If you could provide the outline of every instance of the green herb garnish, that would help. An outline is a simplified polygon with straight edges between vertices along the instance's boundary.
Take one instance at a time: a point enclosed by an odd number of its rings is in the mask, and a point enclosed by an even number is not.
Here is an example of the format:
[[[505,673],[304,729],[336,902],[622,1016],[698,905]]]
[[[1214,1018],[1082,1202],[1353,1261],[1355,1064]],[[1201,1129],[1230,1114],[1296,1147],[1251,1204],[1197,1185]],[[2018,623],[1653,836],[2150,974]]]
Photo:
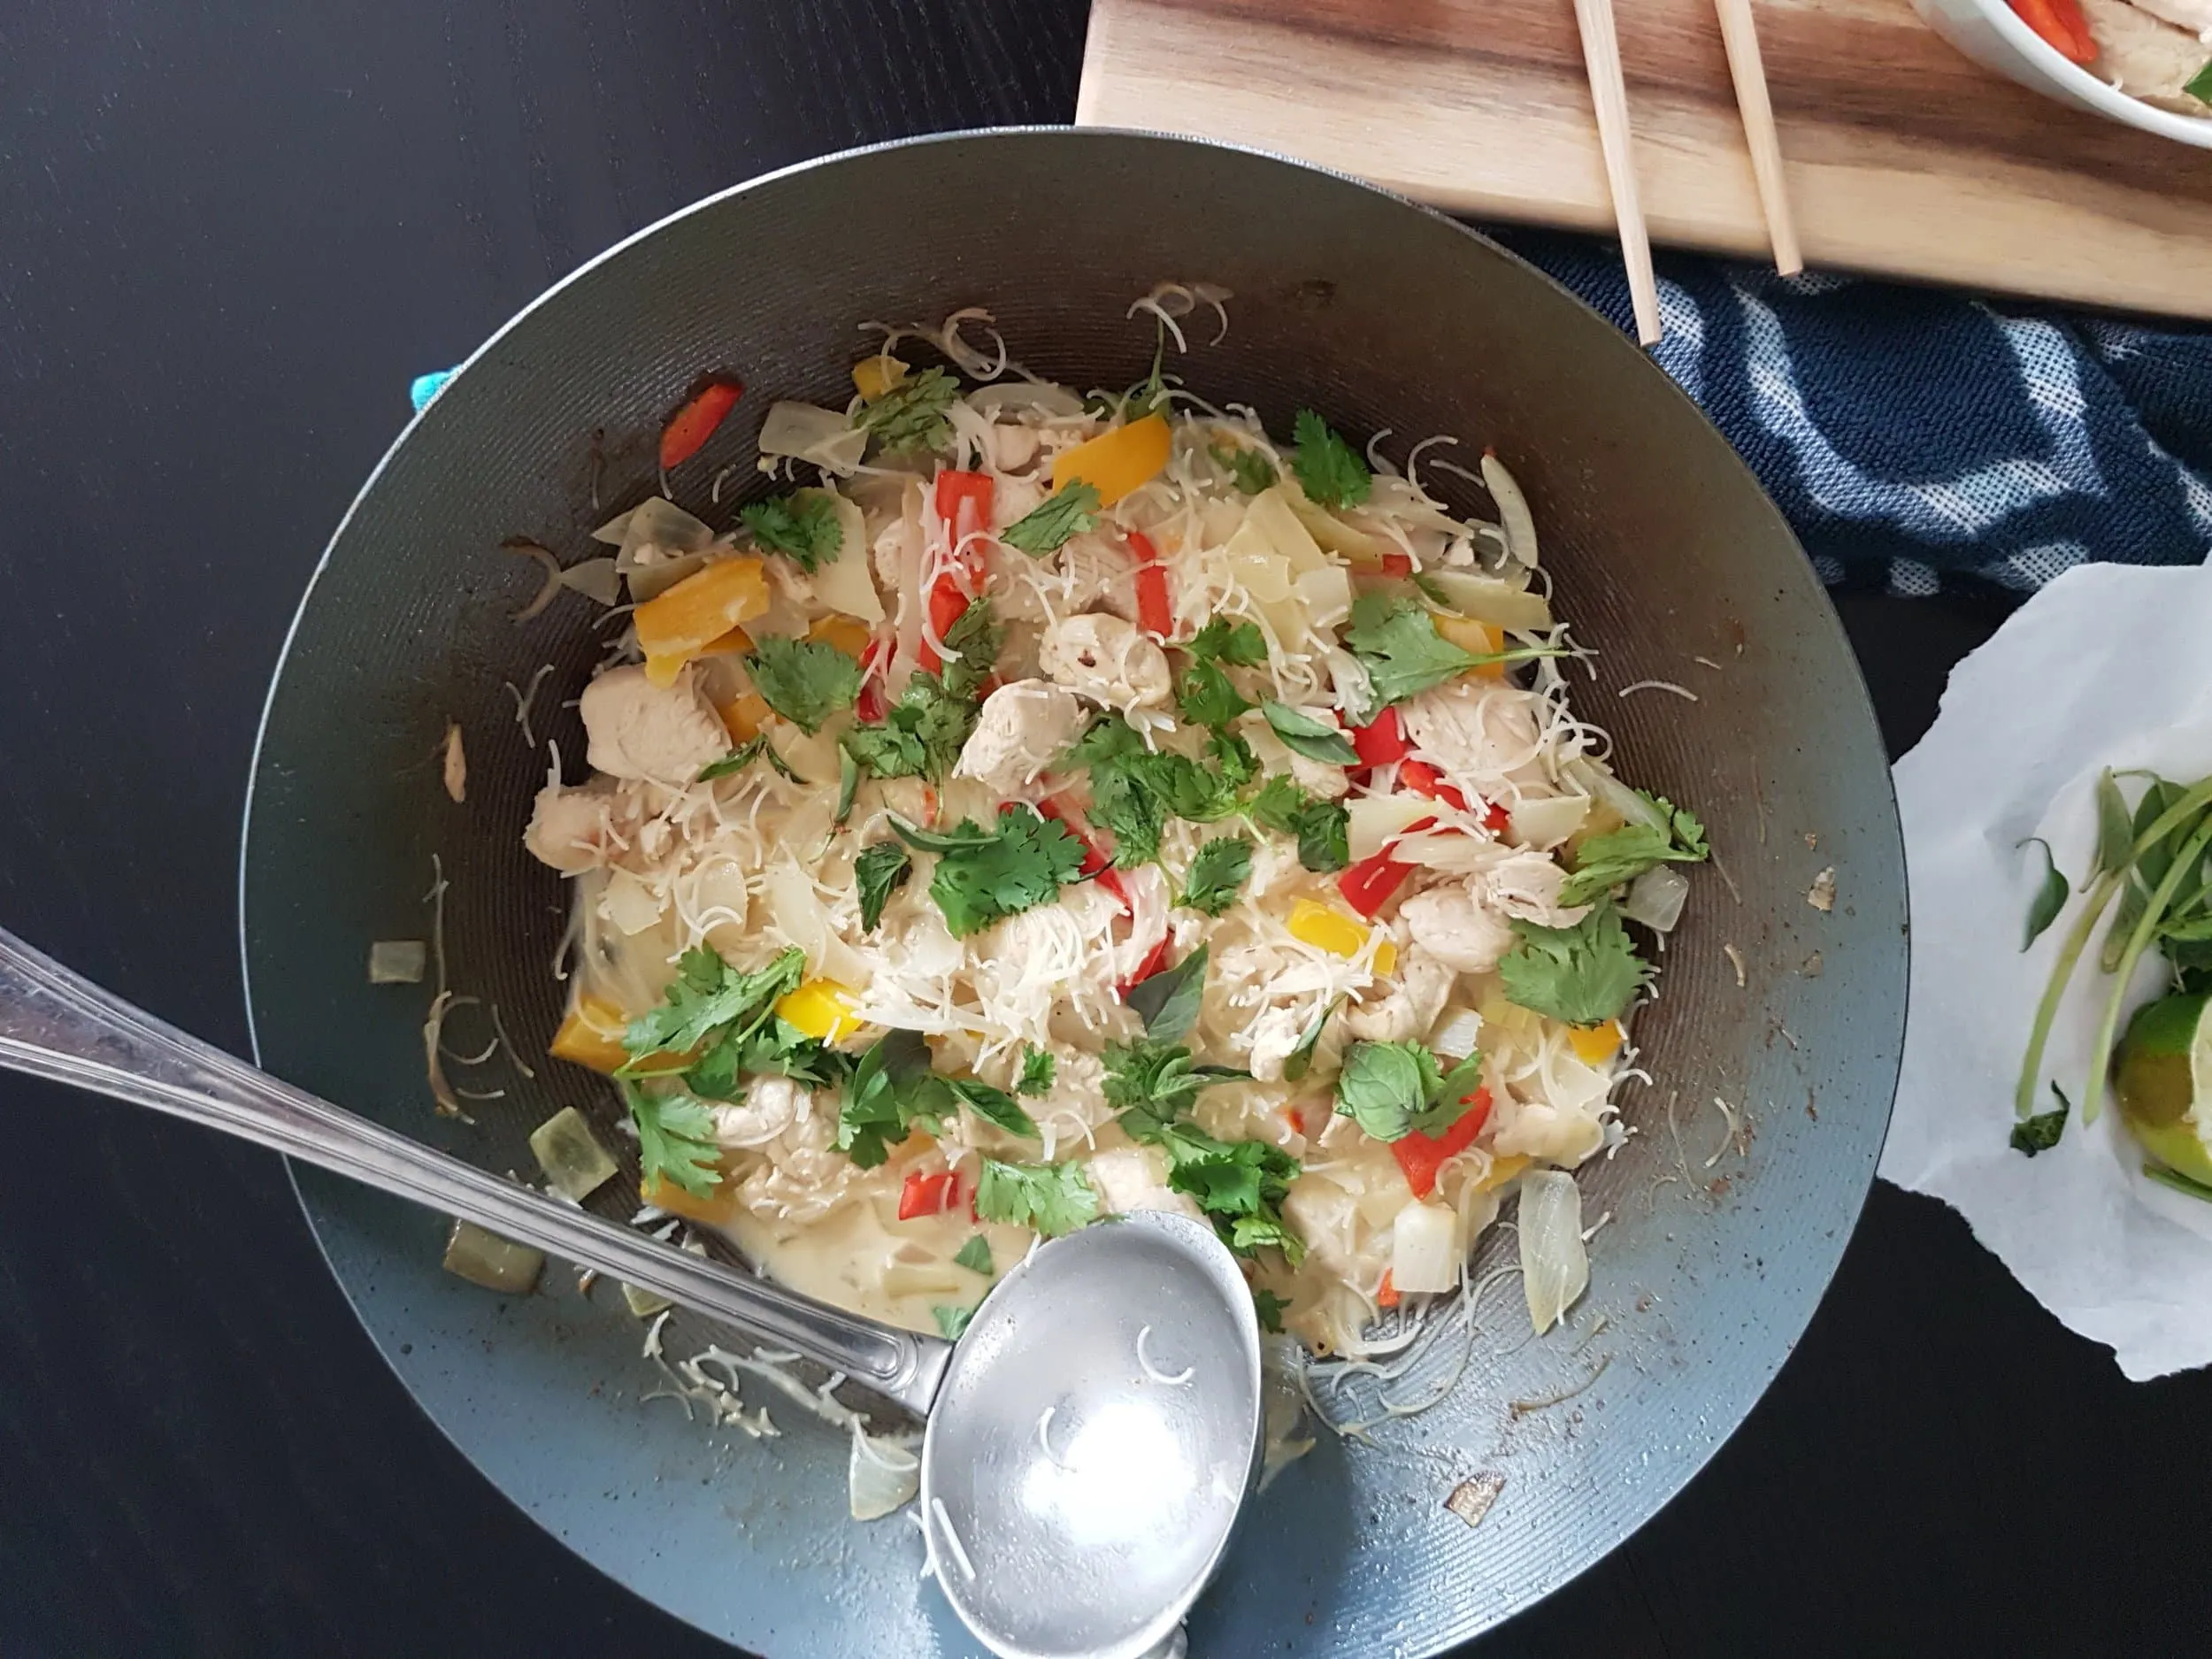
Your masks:
[[[1001,541],[1033,557],[1041,557],[1059,549],[1075,534],[1094,530],[1102,499],[1096,487],[1077,480],[1048,497],[1038,506],[998,534]]]
[[[988,1240],[982,1233],[975,1233],[966,1241],[952,1258],[956,1264],[987,1277],[994,1273],[995,1269]]]
[[[738,772],[757,758],[765,758],[772,768],[788,781],[803,787],[806,780],[795,772],[769,742],[764,733],[758,733],[726,756],[702,768],[695,781],[703,783]]]
[[[1056,820],[1044,818],[1033,809],[1019,808],[1003,814],[989,830],[964,819],[949,833],[923,832],[895,818],[892,827],[911,847],[940,855],[928,888],[954,937],[966,937],[1001,919],[1056,899],[1060,887],[1078,879],[1085,856],[1084,845]]]
[[[1264,1289],[1256,1289],[1253,1294],[1256,1311],[1259,1323],[1264,1331],[1280,1334],[1283,1331],[1283,1316],[1288,1305],[1285,1300],[1274,1293]]]
[[[1201,823],[1215,821],[1237,810],[1234,786],[1187,755],[1148,751],[1141,736],[1119,716],[1109,716],[1094,724],[1064,759],[1064,768],[1087,767],[1092,792],[1091,820],[1114,835],[1116,865],[1131,869],[1156,858],[1164,826],[1171,817]]]
[[[1257,626],[1250,622],[1232,623],[1217,618],[1206,625],[1182,648],[1195,658],[1247,667],[1263,666],[1268,660],[1268,651],[1264,635]]]
[[[952,1095],[975,1111],[978,1116],[1009,1133],[1029,1139],[1040,1139],[1038,1126],[1011,1094],[973,1078],[944,1079]]]
[[[1218,838],[1207,841],[1194,856],[1187,875],[1179,903],[1213,917],[1219,917],[1230,908],[1250,873],[1254,843],[1250,838],[1240,835]]]
[[[941,448],[952,435],[946,411],[962,393],[958,382],[942,369],[933,366],[911,374],[862,406],[854,417],[854,425],[871,433],[883,452]]]
[[[2203,103],[2212,105],[2212,58],[2208,60],[2192,79],[2184,84],[2182,91]]]
[[[1309,797],[1291,779],[1279,775],[1270,779],[1243,808],[1247,817],[1259,826],[1295,838],[1302,867],[1317,873],[1332,873],[1349,864],[1348,810],[1340,803]]]
[[[1097,1215],[1097,1196],[1079,1164],[1069,1163],[1043,1165],[1021,1165],[984,1157],[974,1202],[979,1217],[987,1221],[1030,1226],[1047,1237],[1070,1233],[1089,1223]]]
[[[720,1181],[720,1147],[714,1141],[711,1108],[688,1094],[650,1094],[634,1082],[623,1079],[622,1092],[639,1137],[641,1183],[648,1187],[665,1180],[697,1196],[708,1196]]]
[[[1371,475],[1364,459],[1312,410],[1300,409],[1293,424],[1296,446],[1290,465],[1309,498],[1324,506],[1333,508],[1354,507],[1366,501],[1371,488]]]
[[[1568,906],[1582,905],[1663,862],[1698,863],[1710,856],[1704,829],[1695,815],[1659,797],[1635,792],[1659,816],[1659,824],[1633,823],[1584,841],[1575,856],[1575,868],[1562,887],[1560,902]]]
[[[1244,495],[1257,495],[1276,483],[1276,469],[1266,455],[1256,449],[1233,448],[1215,444],[1209,447],[1213,458],[1229,472],[1235,488]]]
[[[2031,1157],[2058,1145],[2070,1113],[2070,1103],[2054,1081],[2053,1093],[2060,1103],[2056,1108],[2016,1122],[2009,1138],[2011,1148]]]
[[[789,495],[746,504],[739,509],[739,516],[761,547],[789,557],[808,573],[840,557],[842,534],[833,498],[824,492],[801,491]]]
[[[1177,686],[1178,706],[1182,718],[1191,725],[1220,729],[1253,707],[1216,663],[1201,658],[1193,662],[1185,671]]]
[[[1171,1043],[1186,1036],[1195,1023],[1202,994],[1210,947],[1202,944],[1175,966],[1159,971],[1130,987],[1124,997],[1125,1004],[1141,1016],[1148,1037]]]
[[[1347,1054],[1336,1089],[1335,1113],[1353,1118],[1371,1138],[1387,1142],[1402,1140],[1409,1133],[1440,1136],[1465,1113],[1469,1101],[1480,1087],[1481,1056],[1471,1053],[1448,1072],[1425,1044],[1410,1042],[1356,1042]]]
[[[893,839],[873,842],[856,856],[854,868],[863,931],[872,932],[879,923],[882,912],[891,895],[905,883],[911,873],[912,859],[906,848]]]
[[[1650,977],[1650,969],[1638,956],[1609,899],[1600,899],[1580,922],[1569,927],[1547,927],[1517,918],[1510,925],[1519,941],[1502,956],[1497,967],[1507,999],[1517,1006],[1570,1025],[1591,1026],[1619,1016]]]
[[[756,690],[775,712],[812,734],[833,714],[853,707],[860,687],[859,665],[843,651],[824,641],[768,636],[757,641],[755,652],[744,661]]]
[[[874,1168],[886,1162],[890,1146],[904,1140],[918,1124],[935,1133],[953,1110],[953,1096],[932,1071],[930,1052],[918,1032],[890,1030],[864,1053],[846,1081],[836,1143],[859,1168]]]
[[[1308,1074],[1327,1023],[1343,1000],[1340,995],[1325,1006],[1293,1050],[1286,1057],[1283,1067],[1284,1080],[1294,1083],[1302,1081]]]
[[[990,600],[974,601],[943,635],[949,652],[937,673],[916,672],[880,723],[853,726],[840,737],[842,752],[879,779],[920,776],[941,781],[950,772],[975,724],[982,685],[991,672],[1002,643],[1003,629],[995,622]]]
[[[957,1341],[964,1333],[978,1310],[973,1307],[939,1304],[932,1306],[932,1315],[943,1338],[948,1341]]]
[[[1271,699],[1261,705],[1263,715],[1274,733],[1294,752],[1317,761],[1347,767],[1359,764],[1358,754],[1351,742],[1337,726]]]
[[[1047,1094],[1054,1085],[1056,1073],[1056,1058],[1049,1050],[1025,1045],[1022,1064],[1015,1092],[1021,1096],[1036,1097]]]

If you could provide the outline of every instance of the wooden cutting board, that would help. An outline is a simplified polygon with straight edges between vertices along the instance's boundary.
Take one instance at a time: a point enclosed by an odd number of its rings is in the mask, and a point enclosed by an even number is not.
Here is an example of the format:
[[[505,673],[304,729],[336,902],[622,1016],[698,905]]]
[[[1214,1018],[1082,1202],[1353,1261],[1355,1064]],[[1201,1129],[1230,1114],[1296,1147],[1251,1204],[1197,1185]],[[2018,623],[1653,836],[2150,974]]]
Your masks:
[[[1756,14],[1793,204],[1809,265],[2212,319],[2212,154],[2073,111],[1979,68],[1931,32],[1905,0],[1761,0]],[[1471,216],[1603,230],[1612,218],[1571,0],[1094,0],[1077,121],[1194,133],[1302,157]],[[1655,241],[1764,257],[1765,234],[1711,0],[1616,0],[1643,202]]]

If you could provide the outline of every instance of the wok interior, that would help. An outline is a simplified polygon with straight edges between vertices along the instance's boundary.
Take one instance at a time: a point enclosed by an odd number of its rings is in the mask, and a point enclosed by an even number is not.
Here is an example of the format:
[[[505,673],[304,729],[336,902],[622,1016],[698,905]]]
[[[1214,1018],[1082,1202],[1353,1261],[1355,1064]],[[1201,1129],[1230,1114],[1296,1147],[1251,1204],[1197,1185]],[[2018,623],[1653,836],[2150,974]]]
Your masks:
[[[1013,355],[1047,378],[1120,387],[1148,368],[1153,327],[1129,303],[1169,278],[1229,288],[1227,338],[1202,315],[1168,367],[1204,399],[1253,403],[1276,433],[1305,404],[1394,458],[1432,433],[1455,434],[1465,466],[1494,444],[1531,495],[1559,612],[1599,655],[1577,709],[1613,733],[1627,776],[1701,813],[1715,847],[1636,1033],[1656,1085],[1627,1089],[1628,1145],[1582,1171],[1586,1220],[1609,1215],[1576,1330],[1532,1345],[1510,1284],[1497,1293],[1466,1376],[1448,1402],[1352,1455],[1326,1444],[1256,1506],[1193,1632],[1210,1653],[1315,1639],[1282,1611],[1290,1585],[1343,1652],[1373,1632],[1421,1652],[1469,1636],[1586,1565],[1658,1506],[1742,1417],[1809,1318],[1863,1200],[1884,1131],[1901,1032],[1904,957],[1901,864],[1886,766],[1863,690],[1832,612],[1786,527],[1722,439],[1628,342],[1533,271],[1442,220],[1340,180],[1239,151],[1137,135],[1040,131],[915,142],[775,177],[690,211],[584,270],[497,336],[428,408],[348,518],[307,602],[274,695],[257,767],[242,880],[250,999],[265,1064],[491,1168],[534,1176],[526,1133],[563,1104],[582,1107],[628,1163],[593,1207],[626,1218],[635,1207],[634,1156],[602,1079],[541,1056],[563,1001],[552,968],[565,919],[564,884],[522,852],[520,833],[556,744],[569,780],[584,771],[573,700],[610,634],[596,607],[572,594],[516,626],[542,573],[499,543],[527,535],[575,563],[595,524],[657,489],[653,447],[661,420],[703,372],[735,373],[749,388],[734,416],[672,482],[677,501],[721,526],[750,470],[761,415],[781,396],[842,405],[864,320],[938,319],[961,305],[987,306]],[[732,1455],[725,1478],[768,1506],[734,1543],[722,1525],[710,1548],[730,1587],[697,1588],[596,1532],[641,1517],[562,1523],[572,1542],[680,1613],[774,1653],[848,1650],[856,1614],[833,1576],[818,1586],[781,1555],[787,1529],[841,1500],[842,1444],[798,1423],[759,1471]],[[484,1293],[438,1282],[436,1222],[314,1179],[303,1183],[335,1264],[388,1352],[412,1327],[502,1336],[434,1382],[401,1365],[428,1403],[497,1399],[510,1365],[557,1377],[564,1356],[502,1357],[533,1340]],[[497,1062],[464,1074],[472,1124],[433,1117],[419,1030],[429,993],[365,985],[369,941],[426,936],[434,853],[443,871],[450,988],[483,1003],[454,1015],[454,1047],[475,1050],[495,1003],[535,1079]],[[580,1471],[652,1456],[606,1406],[565,1441]],[[605,1296],[595,1312],[568,1301],[559,1324],[610,1356],[636,1340],[627,1316]],[[1495,1466],[1506,1492],[1477,1532],[1440,1508],[1456,1479]],[[883,1641],[907,1641],[939,1614],[904,1586],[870,1617]],[[462,726],[469,774],[465,804],[442,791],[437,755],[449,720]],[[1474,484],[1431,470],[1430,486],[1457,508],[1489,507]],[[852,1544],[888,1571],[907,1542],[879,1527]],[[1730,1141],[1715,1095],[1748,1112],[1747,1153]],[[1832,913],[1807,902],[1815,875],[1832,866],[1840,898]],[[513,1456],[456,1432],[511,1490]],[[518,692],[550,662],[532,703],[533,749],[517,720]],[[1458,1356],[1442,1348],[1401,1386],[1441,1378]],[[540,1514],[570,1501],[564,1478],[543,1474]],[[1510,1407],[1588,1384],[1550,1414]],[[1514,1248],[1496,1229],[1474,1271]],[[738,463],[718,507],[707,481]]]

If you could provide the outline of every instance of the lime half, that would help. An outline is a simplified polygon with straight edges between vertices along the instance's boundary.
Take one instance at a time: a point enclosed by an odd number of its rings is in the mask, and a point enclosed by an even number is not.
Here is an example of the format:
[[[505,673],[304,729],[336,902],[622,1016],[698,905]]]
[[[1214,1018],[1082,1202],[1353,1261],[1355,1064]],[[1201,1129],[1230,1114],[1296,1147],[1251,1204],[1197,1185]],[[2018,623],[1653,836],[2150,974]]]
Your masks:
[[[2122,1117],[2142,1145],[2161,1163],[2197,1181],[2212,1184],[2212,995],[2171,995],[2147,1004],[2132,1017],[2120,1048],[2116,1088]]]

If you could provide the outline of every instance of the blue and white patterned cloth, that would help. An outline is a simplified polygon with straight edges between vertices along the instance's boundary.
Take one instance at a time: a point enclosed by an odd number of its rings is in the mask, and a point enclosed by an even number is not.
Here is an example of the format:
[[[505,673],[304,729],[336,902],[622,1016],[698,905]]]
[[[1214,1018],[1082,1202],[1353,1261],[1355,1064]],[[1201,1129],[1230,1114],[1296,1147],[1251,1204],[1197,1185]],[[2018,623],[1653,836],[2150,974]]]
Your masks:
[[[2027,303],[1990,303],[1952,293],[1821,274],[1795,278],[1693,255],[1662,254],[1656,258],[1664,335],[1654,356],[1724,432],[1790,519],[1826,582],[1919,595],[1962,580],[2025,592],[2084,560],[2157,565],[2203,563],[2212,547],[2212,329],[2157,328]],[[1498,236],[1626,330],[1632,315],[1617,248],[1584,238],[1516,229]]]

